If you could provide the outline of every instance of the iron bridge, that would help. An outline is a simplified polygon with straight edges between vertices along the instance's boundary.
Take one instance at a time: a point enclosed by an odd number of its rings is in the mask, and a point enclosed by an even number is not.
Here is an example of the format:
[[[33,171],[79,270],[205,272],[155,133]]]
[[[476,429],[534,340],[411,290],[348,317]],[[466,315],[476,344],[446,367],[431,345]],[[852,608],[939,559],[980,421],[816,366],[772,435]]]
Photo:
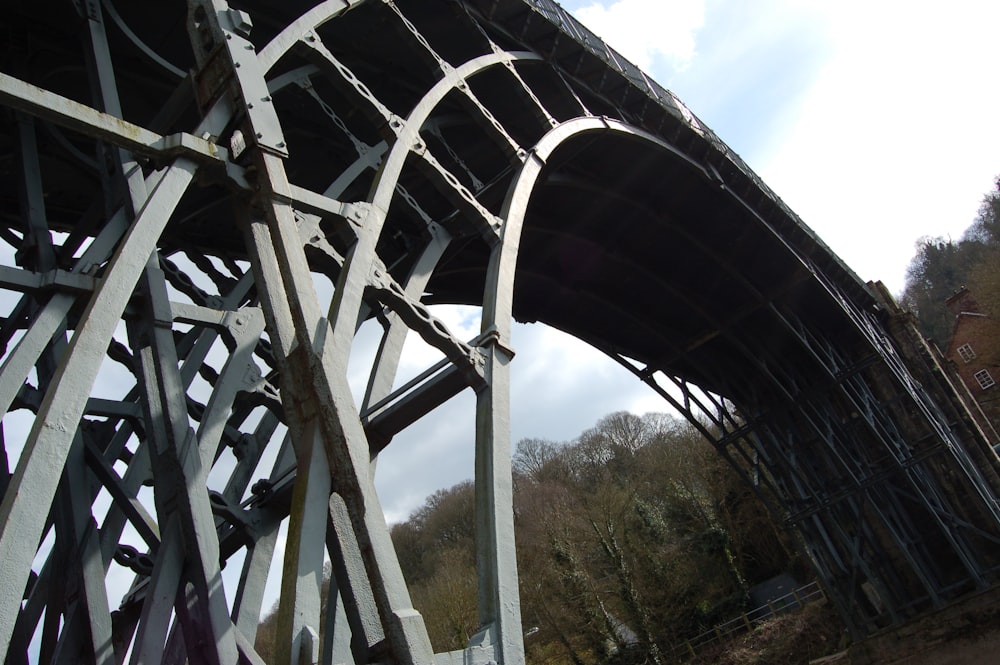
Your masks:
[[[695,423],[796,535],[827,593],[857,638],[994,585],[1000,552],[996,435],[960,398],[935,354],[878,285],[862,283],[747,166],[674,96],[621,57],[550,0],[394,0],[125,2],[121,0],[37,0],[4,7],[0,75],[1,382],[4,466],[0,470],[0,649],[8,662],[259,663],[253,645],[269,575],[280,589],[279,625],[288,663],[518,664],[524,661],[513,531],[509,409],[512,321],[540,321],[575,336],[614,358]],[[466,389],[474,392],[480,631],[463,651],[435,655],[404,583],[372,479],[374,458],[400,433]],[[354,400],[346,377],[358,326],[374,319],[383,333],[363,399]],[[441,361],[402,386],[396,379],[403,341],[412,332],[440,352]],[[434,304],[467,304],[481,309],[481,335],[459,340],[430,312]],[[326,553],[332,562],[337,600],[322,625],[318,585]],[[281,566],[271,566],[281,525],[288,531]],[[223,582],[225,565],[239,569],[238,583]]]

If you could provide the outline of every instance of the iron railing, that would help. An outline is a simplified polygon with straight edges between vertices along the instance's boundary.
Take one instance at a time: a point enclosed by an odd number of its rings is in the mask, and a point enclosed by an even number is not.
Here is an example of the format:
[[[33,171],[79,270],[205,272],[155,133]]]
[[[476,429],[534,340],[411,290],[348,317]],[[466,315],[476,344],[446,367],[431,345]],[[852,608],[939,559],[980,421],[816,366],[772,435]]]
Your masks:
[[[678,659],[695,656],[697,652],[714,643],[732,639],[740,634],[751,631],[758,625],[769,619],[790,611],[802,609],[807,604],[826,599],[825,594],[818,582],[814,581],[791,591],[789,593],[752,610],[735,617],[673,647],[672,655]]]

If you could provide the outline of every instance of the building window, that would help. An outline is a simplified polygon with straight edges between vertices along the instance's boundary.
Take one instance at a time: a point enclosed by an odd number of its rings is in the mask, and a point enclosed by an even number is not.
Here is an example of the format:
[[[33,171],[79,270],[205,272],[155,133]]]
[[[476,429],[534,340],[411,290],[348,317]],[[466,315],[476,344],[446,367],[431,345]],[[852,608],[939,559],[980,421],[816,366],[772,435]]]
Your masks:
[[[967,363],[976,358],[976,355],[972,348],[970,344],[966,343],[958,347],[956,351],[963,361]]]
[[[984,369],[975,373],[974,377],[977,381],[982,389],[986,389],[995,385],[995,382],[988,370]]]

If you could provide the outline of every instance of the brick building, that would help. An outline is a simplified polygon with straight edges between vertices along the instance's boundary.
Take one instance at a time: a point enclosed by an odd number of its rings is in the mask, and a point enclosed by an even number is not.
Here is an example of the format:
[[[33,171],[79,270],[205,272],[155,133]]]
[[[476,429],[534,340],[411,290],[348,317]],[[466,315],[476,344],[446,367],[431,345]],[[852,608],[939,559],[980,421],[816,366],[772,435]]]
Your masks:
[[[961,378],[994,426],[1000,428],[1000,320],[982,312],[972,294],[964,286],[946,301],[948,308],[955,316],[955,324],[945,355],[955,366]]]

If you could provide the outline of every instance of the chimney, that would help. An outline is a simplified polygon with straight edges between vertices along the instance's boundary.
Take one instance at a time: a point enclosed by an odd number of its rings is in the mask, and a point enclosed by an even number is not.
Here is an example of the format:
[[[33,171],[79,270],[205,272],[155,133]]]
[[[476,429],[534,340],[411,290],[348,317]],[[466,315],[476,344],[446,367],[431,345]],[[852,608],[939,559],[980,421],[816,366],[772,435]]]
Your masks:
[[[980,311],[978,304],[968,289],[964,285],[945,301],[946,306],[956,317],[962,313],[979,313]]]

